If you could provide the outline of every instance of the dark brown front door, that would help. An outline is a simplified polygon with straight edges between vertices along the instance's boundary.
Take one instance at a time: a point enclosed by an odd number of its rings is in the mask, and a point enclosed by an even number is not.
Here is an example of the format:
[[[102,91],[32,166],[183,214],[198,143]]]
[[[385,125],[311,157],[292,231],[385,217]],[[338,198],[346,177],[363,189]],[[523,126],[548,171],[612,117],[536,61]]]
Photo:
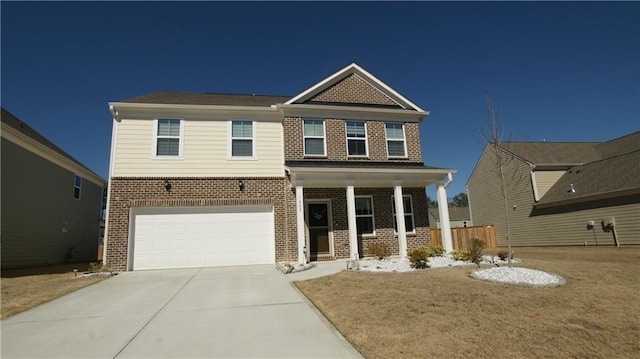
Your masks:
[[[330,233],[329,208],[328,203],[307,203],[307,219],[309,234],[309,238],[310,260],[316,260],[320,257],[331,257],[331,250],[329,234]]]

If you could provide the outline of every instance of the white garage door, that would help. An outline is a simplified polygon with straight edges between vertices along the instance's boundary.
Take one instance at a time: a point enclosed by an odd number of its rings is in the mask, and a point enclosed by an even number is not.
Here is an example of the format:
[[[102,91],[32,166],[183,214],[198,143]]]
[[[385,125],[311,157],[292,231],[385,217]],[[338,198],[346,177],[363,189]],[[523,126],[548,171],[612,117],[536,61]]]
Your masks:
[[[132,210],[132,239],[133,252],[132,261],[134,270],[239,265],[266,264],[275,263],[274,219],[272,207],[192,207],[188,208],[138,208]]]

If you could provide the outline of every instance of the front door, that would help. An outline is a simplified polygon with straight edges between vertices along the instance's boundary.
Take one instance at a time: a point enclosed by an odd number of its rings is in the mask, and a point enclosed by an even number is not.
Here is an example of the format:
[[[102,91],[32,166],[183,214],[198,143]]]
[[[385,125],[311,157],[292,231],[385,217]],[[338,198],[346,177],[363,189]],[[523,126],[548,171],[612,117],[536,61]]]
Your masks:
[[[308,234],[308,238],[309,244],[308,249],[308,253],[310,260],[316,260],[324,258],[328,259],[332,257],[332,244],[330,238],[331,231],[330,206],[329,202],[315,202],[307,203],[306,214],[307,214]]]

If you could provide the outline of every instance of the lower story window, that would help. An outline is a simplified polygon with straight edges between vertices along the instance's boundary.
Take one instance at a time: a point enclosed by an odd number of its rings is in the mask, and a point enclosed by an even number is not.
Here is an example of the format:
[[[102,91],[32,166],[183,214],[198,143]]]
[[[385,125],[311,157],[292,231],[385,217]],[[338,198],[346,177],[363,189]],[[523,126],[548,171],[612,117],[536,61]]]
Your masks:
[[[415,232],[413,211],[412,200],[411,195],[403,195],[403,205],[405,222],[405,226],[406,232],[411,233]],[[395,197],[392,197],[392,209],[394,225],[394,231],[397,232],[396,208],[395,205]]]
[[[356,223],[357,231],[358,235],[373,235],[375,232],[373,207],[372,200],[372,196],[356,196],[355,199],[356,219]]]

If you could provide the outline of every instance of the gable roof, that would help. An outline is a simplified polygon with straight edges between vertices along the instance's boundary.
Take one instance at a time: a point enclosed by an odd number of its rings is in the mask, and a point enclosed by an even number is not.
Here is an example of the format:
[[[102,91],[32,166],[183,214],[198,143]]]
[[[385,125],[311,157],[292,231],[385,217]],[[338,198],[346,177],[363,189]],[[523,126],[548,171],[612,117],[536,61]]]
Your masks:
[[[119,101],[123,103],[167,104],[192,105],[220,105],[243,106],[269,106],[285,102],[291,97],[287,96],[275,96],[248,94],[201,93],[179,92],[157,92],[134,97]]]
[[[600,153],[596,149],[597,142],[528,142],[506,141],[499,143],[499,147],[509,152],[534,165],[571,165],[582,164],[601,159]]]
[[[290,99],[284,104],[315,104],[352,105],[381,106],[409,110],[413,110],[419,112],[426,112],[419,107],[374,76],[355,63],[352,63]],[[357,87],[357,91],[351,91],[349,90]]]
[[[71,161],[78,166],[92,174],[106,185],[106,181],[101,177],[74,158],[52,142],[39,133],[34,129],[11,113],[3,107],[1,107],[1,123],[2,123],[16,130],[25,136],[39,143],[44,146],[49,150]]]
[[[469,207],[457,207],[449,206],[449,221],[462,221],[471,219]],[[439,221],[439,208],[428,208],[429,213],[437,220]]]

